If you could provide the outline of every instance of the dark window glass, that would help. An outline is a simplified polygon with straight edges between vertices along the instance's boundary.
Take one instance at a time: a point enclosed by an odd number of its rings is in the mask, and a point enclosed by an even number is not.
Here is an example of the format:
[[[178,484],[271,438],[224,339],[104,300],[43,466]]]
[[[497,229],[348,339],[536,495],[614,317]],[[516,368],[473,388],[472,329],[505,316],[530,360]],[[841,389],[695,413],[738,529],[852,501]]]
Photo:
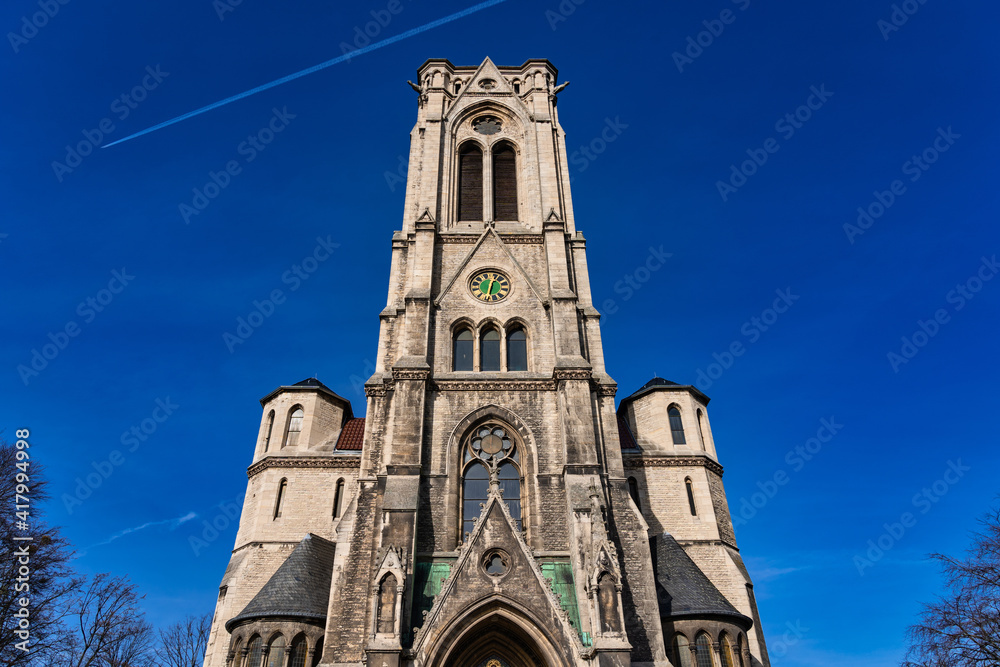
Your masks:
[[[637,507],[641,512],[641,506],[637,481],[634,477],[629,477],[628,482],[629,492],[632,499]]]
[[[288,667],[305,667],[307,644],[305,637],[301,635],[293,641],[288,663]]]
[[[311,665],[314,667],[318,667],[323,651],[323,639],[322,637],[318,639],[314,650]]]
[[[248,650],[247,667],[260,667],[262,662],[263,642],[262,638],[259,636],[255,636],[248,646]]]
[[[507,360],[508,370],[513,371],[527,371],[527,358],[526,335],[522,329],[516,329],[509,332],[507,339]]]
[[[503,492],[502,496],[504,501],[508,504],[512,518],[514,519],[518,530],[522,530],[521,513],[521,495],[519,473],[515,466],[511,464],[505,463],[500,466],[499,471],[499,477],[500,487]]]
[[[469,143],[462,147],[459,157],[459,167],[458,208],[460,221],[483,221],[483,156],[482,151],[475,143]]]
[[[281,516],[284,497],[287,487],[287,480],[282,479],[279,485],[274,512],[274,520]]]
[[[723,667],[736,667],[732,643],[728,635],[723,635],[720,648],[722,657]]]
[[[714,667],[712,657],[712,650],[711,641],[707,634],[703,634],[699,635],[696,641],[696,645],[697,667]]]
[[[466,534],[472,531],[474,521],[479,517],[481,511],[480,504],[486,501],[489,484],[488,472],[485,466],[477,463],[472,465],[466,472],[463,484],[463,517],[462,540]]]
[[[267,453],[272,433],[275,414],[273,410],[268,413],[267,424],[265,430],[264,451]]]
[[[691,479],[687,478],[685,481],[686,491],[689,503],[690,510],[692,517],[697,515],[694,497],[693,492],[693,485]]]
[[[502,144],[493,150],[493,179],[494,219],[501,221],[518,221],[516,165],[515,153],[512,147],[506,144]]]
[[[673,442],[675,444],[686,444],[681,416],[680,412],[676,406],[672,406],[668,409],[668,413]]]
[[[333,509],[333,518],[339,518],[342,509],[341,505],[343,500],[344,484],[345,484],[343,479],[339,479],[335,488],[335,495]]]
[[[495,329],[491,329],[483,333],[480,346],[480,367],[481,371],[500,371],[500,333]]]
[[[474,340],[471,331],[467,330],[461,330],[454,338],[453,371],[473,371],[473,346]]]

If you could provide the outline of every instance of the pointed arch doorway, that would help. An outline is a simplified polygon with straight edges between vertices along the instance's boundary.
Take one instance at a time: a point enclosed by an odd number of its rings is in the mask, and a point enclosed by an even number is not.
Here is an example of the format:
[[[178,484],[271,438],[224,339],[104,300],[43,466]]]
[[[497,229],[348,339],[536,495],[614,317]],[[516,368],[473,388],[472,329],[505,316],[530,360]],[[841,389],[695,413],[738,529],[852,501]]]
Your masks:
[[[562,642],[531,614],[520,608],[494,600],[469,610],[464,617],[452,622],[430,649],[431,657],[425,664],[429,667],[571,667],[572,661],[566,659],[571,651],[569,646],[561,646]]]
[[[492,615],[483,619],[465,633],[460,641],[456,644],[445,662],[445,667],[550,667],[547,661],[543,658],[535,640],[519,625],[501,615]]]

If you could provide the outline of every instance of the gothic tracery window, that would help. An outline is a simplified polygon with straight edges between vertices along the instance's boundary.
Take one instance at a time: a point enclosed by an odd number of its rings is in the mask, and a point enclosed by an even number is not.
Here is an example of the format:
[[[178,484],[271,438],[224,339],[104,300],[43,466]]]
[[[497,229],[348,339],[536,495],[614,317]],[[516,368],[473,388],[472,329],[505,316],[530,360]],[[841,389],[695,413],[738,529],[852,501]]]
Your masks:
[[[673,645],[673,650],[674,664],[678,667],[692,667],[690,646],[687,638],[682,634],[678,634],[674,636]]]
[[[494,471],[503,497],[518,530],[522,529],[522,509],[520,463],[520,454],[516,442],[505,427],[494,423],[478,426],[469,437],[465,446],[462,462],[464,471],[463,479],[462,536],[472,531],[476,520],[482,511],[480,505],[486,501],[490,483],[490,472]]]
[[[259,667],[262,661],[263,645],[263,640],[259,635],[255,635],[249,643],[248,648],[246,667]]]

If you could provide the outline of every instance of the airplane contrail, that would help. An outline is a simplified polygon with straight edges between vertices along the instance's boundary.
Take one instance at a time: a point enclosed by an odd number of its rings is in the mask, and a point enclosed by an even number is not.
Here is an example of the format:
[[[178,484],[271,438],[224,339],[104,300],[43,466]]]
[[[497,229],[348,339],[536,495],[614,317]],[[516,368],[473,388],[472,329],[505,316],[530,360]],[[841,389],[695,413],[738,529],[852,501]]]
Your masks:
[[[363,54],[445,24],[506,1],[507,0],[486,0],[486,1],[392,37],[383,40],[273,81],[240,93],[158,124],[102,146],[101,148],[107,148],[144,135],[269,89],[340,63]]]

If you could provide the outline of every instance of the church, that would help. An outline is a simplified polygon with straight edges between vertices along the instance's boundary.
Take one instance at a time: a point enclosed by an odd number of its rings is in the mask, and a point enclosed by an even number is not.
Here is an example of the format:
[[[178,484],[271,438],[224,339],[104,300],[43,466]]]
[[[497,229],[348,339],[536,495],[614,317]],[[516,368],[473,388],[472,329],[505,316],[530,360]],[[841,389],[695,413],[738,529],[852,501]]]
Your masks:
[[[392,234],[387,300],[381,313],[375,373],[366,382],[366,417],[355,417],[351,403],[314,378],[278,387],[261,399],[262,415],[234,549],[220,585],[204,667],[770,667],[752,583],[736,543],[708,413],[709,398],[695,387],[655,377],[616,403],[617,386],[605,367],[598,313],[592,302],[585,239],[575,222],[564,132],[559,122],[557,70],[544,58],[500,68],[488,58],[478,66],[456,66],[446,59],[430,59],[419,68],[415,84],[417,115],[411,138],[402,228]]]

